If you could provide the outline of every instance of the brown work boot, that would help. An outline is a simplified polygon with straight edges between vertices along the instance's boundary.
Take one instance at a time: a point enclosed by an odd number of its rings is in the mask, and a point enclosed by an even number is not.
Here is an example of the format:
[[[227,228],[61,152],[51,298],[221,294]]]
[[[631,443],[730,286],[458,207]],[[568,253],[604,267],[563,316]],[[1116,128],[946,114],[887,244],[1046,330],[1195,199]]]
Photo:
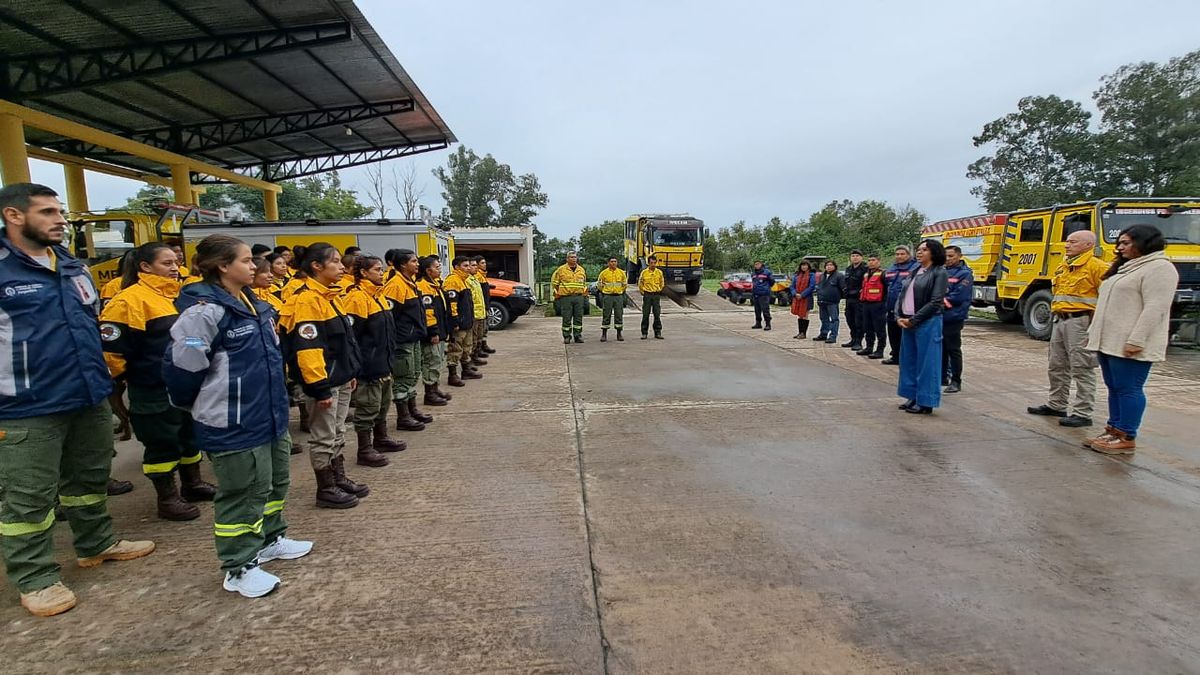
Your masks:
[[[109,496],[114,496],[129,493],[134,489],[132,482],[109,478],[106,488],[106,494]]]
[[[345,460],[343,455],[337,455],[331,462],[331,467],[334,473],[335,480],[335,484],[344,491],[361,499],[366,497],[370,494],[370,490],[367,484],[355,481],[348,478],[345,472]]]
[[[375,448],[372,442],[372,430],[356,430],[358,447],[357,448],[357,464],[376,468],[385,466],[389,464],[388,458],[378,452]]]
[[[471,357],[470,363],[475,366],[487,365],[488,361],[478,352],[474,352]]]
[[[333,466],[322,469],[314,469],[317,481],[316,506],[325,508],[342,509],[352,508],[358,505],[358,498],[353,494],[345,491],[337,484]]]
[[[496,350],[490,347],[485,339],[481,343],[481,351],[486,354],[492,354],[496,353]]]
[[[149,475],[157,494],[157,513],[160,518],[171,521],[189,521],[197,518],[201,515],[198,507],[184,500],[178,490],[173,472]]]
[[[422,423],[426,424],[430,423],[434,420],[433,416],[421,412],[416,406],[416,399],[415,396],[407,401],[407,407],[412,418]]]
[[[189,502],[210,501],[214,499],[216,492],[215,486],[202,480],[199,462],[189,464],[179,464],[179,470],[182,497]]]
[[[1090,449],[1093,442],[1100,441],[1108,441],[1118,437],[1118,431],[1110,425],[1106,425],[1104,432],[1101,436],[1086,438],[1082,443],[1083,447]]]
[[[81,568],[88,568],[97,566],[106,561],[127,561],[147,556],[155,550],[155,544],[151,541],[136,541],[118,540],[106,550],[94,556],[76,559],[78,564]]]
[[[386,420],[376,420],[373,430],[374,439],[373,444],[374,448],[380,452],[395,452],[404,451],[407,446],[405,441],[392,439],[388,436]]]
[[[433,385],[425,385],[424,404],[428,406],[443,406],[447,405],[447,400],[437,394],[436,389]]]
[[[455,366],[448,366],[448,386],[462,387],[466,385],[459,376],[458,373],[458,368]],[[450,395],[442,394],[449,400]]]
[[[74,593],[61,582],[57,582],[49,586],[39,590],[21,594],[21,603],[31,614],[41,617],[48,617],[64,613],[77,605],[77,599]]]
[[[395,401],[395,405],[397,413],[397,421],[396,426],[397,430],[419,431],[425,429],[425,424],[413,418],[406,402],[402,401]]]
[[[305,450],[305,446],[301,443],[297,443],[293,441],[293,443],[290,452],[291,455],[296,455],[303,454]]]
[[[452,400],[452,394],[442,391],[439,383],[435,383],[431,386],[433,386],[435,392],[438,396],[447,401]]]
[[[461,377],[464,380],[469,380],[482,379],[484,376],[475,369],[468,366],[469,365],[464,364]]]
[[[1091,449],[1100,453],[1110,455],[1133,454],[1136,449],[1135,441],[1126,434],[1118,430],[1113,430],[1117,433],[1108,440],[1096,440],[1091,443]]]

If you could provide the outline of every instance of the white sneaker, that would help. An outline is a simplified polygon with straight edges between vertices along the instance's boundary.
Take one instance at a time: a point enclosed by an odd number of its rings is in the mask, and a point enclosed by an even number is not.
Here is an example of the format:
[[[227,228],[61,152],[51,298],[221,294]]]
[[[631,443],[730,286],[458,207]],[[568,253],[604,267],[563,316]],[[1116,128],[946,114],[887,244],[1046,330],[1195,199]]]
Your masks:
[[[280,537],[259,551],[258,558],[259,565],[276,559],[291,560],[305,556],[313,549],[313,543],[308,541],[291,540],[285,537]]]
[[[257,566],[244,568],[241,573],[236,576],[231,572],[226,574],[223,584],[225,590],[238,593],[247,598],[255,598],[265,596],[276,590],[281,583],[280,579]]]

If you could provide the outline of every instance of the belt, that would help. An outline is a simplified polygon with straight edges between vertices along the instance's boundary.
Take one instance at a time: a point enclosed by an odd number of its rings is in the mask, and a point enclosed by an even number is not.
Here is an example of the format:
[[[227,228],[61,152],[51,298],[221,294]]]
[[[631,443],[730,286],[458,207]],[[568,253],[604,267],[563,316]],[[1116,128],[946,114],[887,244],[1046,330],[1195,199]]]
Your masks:
[[[1091,310],[1079,310],[1075,311],[1053,312],[1053,316],[1061,320],[1067,320],[1083,316],[1093,316],[1094,312]]]

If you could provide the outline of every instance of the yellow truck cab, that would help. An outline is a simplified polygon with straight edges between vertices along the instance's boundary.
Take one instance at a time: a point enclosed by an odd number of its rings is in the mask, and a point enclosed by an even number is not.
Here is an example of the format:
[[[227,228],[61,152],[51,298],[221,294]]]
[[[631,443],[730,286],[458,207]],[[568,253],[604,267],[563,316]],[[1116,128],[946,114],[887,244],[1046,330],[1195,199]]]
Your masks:
[[[157,203],[140,210],[111,210],[100,212],[77,212],[68,214],[69,232],[68,250],[87,265],[98,288],[119,275],[120,258],[128,251],[144,243],[180,238],[184,223],[210,222],[220,220],[225,216],[219,211],[205,210],[195,206],[164,203]]]
[[[994,306],[1001,321],[1023,323],[1028,334],[1037,339],[1049,339],[1051,327],[1051,279],[1065,255],[1064,241],[1069,234],[1083,229],[1097,233],[1096,255],[1105,261],[1113,261],[1118,232],[1136,223],[1150,223],[1163,231],[1167,244],[1165,253],[1177,267],[1180,279],[1173,309],[1172,334],[1176,342],[1195,341],[1195,319],[1186,317],[1200,306],[1200,198],[1111,198],[1008,213],[994,213],[936,222],[923,227],[922,234],[962,248],[965,262],[975,275],[974,306]]]
[[[655,255],[667,283],[683,283],[688,295],[696,295],[701,287],[703,272],[703,246],[705,230],[703,221],[685,214],[673,215],[634,214],[625,219],[625,236],[624,245],[625,267],[630,283],[635,284],[650,255]]]

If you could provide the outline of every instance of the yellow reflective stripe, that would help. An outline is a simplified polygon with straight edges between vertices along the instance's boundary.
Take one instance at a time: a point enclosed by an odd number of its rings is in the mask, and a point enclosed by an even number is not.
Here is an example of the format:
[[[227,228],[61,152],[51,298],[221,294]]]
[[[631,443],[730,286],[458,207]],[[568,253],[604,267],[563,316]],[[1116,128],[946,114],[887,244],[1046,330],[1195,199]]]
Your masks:
[[[14,523],[0,523],[0,536],[24,536],[45,531],[51,527],[55,521],[54,509],[51,509],[44,520],[39,523],[28,523],[24,522]]]
[[[174,470],[179,463],[178,461],[172,461],[163,463],[143,464],[142,466],[144,474],[153,474],[168,473]]]
[[[75,496],[59,495],[60,504],[65,507],[81,507],[94,505],[102,503],[106,500],[107,494],[91,494],[87,495]]]
[[[1097,298],[1093,297],[1089,297],[1069,295],[1054,295],[1051,302],[1074,303],[1095,306],[1097,305]]]
[[[183,457],[179,460],[179,464],[184,465],[189,465],[201,462],[201,453],[197,452],[194,456],[187,457]]]
[[[284,508],[285,500],[280,500],[276,501],[270,501],[265,504],[264,515],[270,515],[281,512]]]
[[[260,534],[262,531],[263,519],[259,519],[255,524],[246,524],[242,523],[234,524],[228,524],[214,523],[214,534],[219,537],[235,537],[251,533]]]

